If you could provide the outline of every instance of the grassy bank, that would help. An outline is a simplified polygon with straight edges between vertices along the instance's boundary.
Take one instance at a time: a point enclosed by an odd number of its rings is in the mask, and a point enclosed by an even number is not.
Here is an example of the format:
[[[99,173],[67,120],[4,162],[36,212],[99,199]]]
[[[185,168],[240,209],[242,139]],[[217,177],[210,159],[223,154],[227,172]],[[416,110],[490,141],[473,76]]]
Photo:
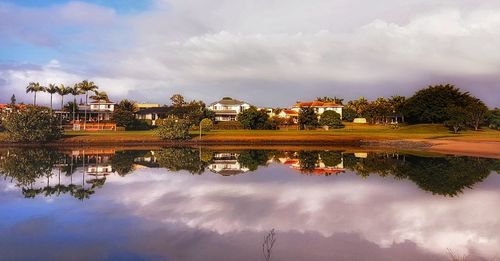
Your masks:
[[[470,130],[455,134],[440,124],[425,124],[404,126],[397,129],[393,129],[387,126],[350,124],[348,123],[345,128],[332,130],[310,130],[306,131],[290,130],[223,130],[203,132],[202,139],[203,142],[262,142],[266,141],[283,142],[339,142],[343,141],[347,142],[365,140],[418,140],[422,139],[439,140],[473,141],[490,142],[500,142],[500,131],[488,129],[477,131]],[[160,142],[154,131],[128,131],[116,132],[112,131],[94,132],[71,132],[65,132],[64,138],[59,143],[111,142]],[[200,140],[197,132],[192,132],[193,142]],[[8,142],[4,133],[0,133],[0,141]]]

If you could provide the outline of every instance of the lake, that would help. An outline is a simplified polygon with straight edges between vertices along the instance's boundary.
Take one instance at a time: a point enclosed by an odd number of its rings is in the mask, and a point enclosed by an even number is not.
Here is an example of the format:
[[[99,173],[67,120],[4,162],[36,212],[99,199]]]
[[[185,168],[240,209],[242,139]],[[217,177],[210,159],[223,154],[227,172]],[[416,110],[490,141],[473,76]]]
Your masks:
[[[0,149],[0,260],[7,260],[462,260],[492,260],[500,256],[500,160],[474,157],[458,157],[446,155],[410,154],[394,151],[369,152],[362,149],[337,150],[258,150],[191,148],[171,148],[135,150],[119,150],[112,148],[62,149]]]

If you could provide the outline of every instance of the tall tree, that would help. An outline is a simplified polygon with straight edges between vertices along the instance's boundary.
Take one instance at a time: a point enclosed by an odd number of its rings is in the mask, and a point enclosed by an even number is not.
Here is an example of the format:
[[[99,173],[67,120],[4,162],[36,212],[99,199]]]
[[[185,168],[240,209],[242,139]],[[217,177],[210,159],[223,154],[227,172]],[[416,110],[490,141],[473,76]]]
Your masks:
[[[84,80],[79,84],[80,88],[84,93],[85,91],[85,104],[84,123],[84,130],[86,126],[87,116],[87,108],[89,104],[88,103],[89,92],[93,92],[97,90],[98,88],[98,86],[94,84],[94,82],[86,80]]]
[[[57,93],[58,89],[57,91],[57,86],[54,84],[49,84],[47,88],[46,87],[46,92],[50,94],[50,108],[53,109],[53,94]]]
[[[135,118],[135,114],[137,111],[137,107],[135,102],[127,100],[123,100],[115,106],[115,110],[113,112],[113,119],[116,124],[121,127],[125,127],[126,130],[130,129],[134,124],[136,120]]]
[[[37,106],[36,105],[36,102],[37,92],[41,92],[45,91],[45,87],[41,86],[38,82],[30,82],[26,88],[26,93],[34,93],[34,100],[33,105]]]
[[[102,101],[106,101],[105,102],[109,101],[109,98],[106,92],[100,92],[96,90],[94,90],[94,95],[93,95],[89,98],[96,100],[98,103],[98,114],[97,118],[98,124],[98,129],[100,125],[100,105]]]
[[[465,110],[466,110],[469,121],[469,125],[475,129],[476,131],[479,129],[480,125],[484,121],[485,117],[488,112],[488,108],[481,100],[474,97],[469,97],[467,103]]]
[[[429,87],[418,91],[411,97],[407,101],[404,107],[404,111],[408,121],[412,123],[442,123],[449,119],[448,108],[450,106],[465,107],[467,101],[467,97],[472,97],[467,93],[463,93],[453,85],[448,84],[446,85],[429,86]]]
[[[16,96],[13,94],[11,97],[10,102],[11,100],[10,105],[14,106],[15,104],[16,106],[17,101]]]
[[[172,103],[172,106],[177,107],[181,107],[185,105],[187,105],[186,104],[185,100],[183,96],[179,94],[174,94],[170,99]]]
[[[317,97],[316,101],[326,102],[330,102],[335,103],[339,105],[343,105],[343,103],[344,99],[340,98],[339,98],[335,96],[333,98],[331,97],[325,96],[323,97]]]
[[[79,84],[73,84],[75,85],[71,88],[69,88],[69,93],[74,96],[73,97],[72,114],[72,119],[74,123],[75,119],[76,107],[78,106],[76,100],[76,96],[80,95],[84,93],[81,89]]]
[[[61,110],[63,110],[64,104],[64,96],[68,95],[70,91],[70,87],[68,87],[63,84],[62,84],[58,87],[57,88],[57,92],[61,97]]]
[[[269,117],[267,113],[264,111],[259,111],[256,107],[252,106],[250,108],[239,113],[238,117],[238,121],[243,125],[245,129],[265,129]]]
[[[300,129],[304,129],[313,128],[317,127],[319,125],[318,120],[318,116],[315,112],[313,108],[309,107],[302,107],[300,110],[298,118],[298,122]]]

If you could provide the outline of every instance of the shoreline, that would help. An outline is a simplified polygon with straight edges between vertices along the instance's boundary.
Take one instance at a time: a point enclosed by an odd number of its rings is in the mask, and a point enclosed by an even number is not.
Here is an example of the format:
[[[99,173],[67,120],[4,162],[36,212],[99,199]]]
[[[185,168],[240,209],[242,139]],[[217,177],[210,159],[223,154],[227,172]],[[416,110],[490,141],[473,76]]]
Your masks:
[[[300,140],[287,140],[271,138],[264,139],[242,140],[229,137],[225,139],[214,139],[200,140],[196,139],[183,141],[141,140],[131,139],[115,140],[107,139],[101,136],[97,139],[89,140],[75,140],[64,138],[58,141],[46,143],[15,143],[3,141],[0,142],[0,148],[37,148],[41,147],[66,149],[70,148],[95,147],[139,148],[137,147],[149,148],[154,147],[158,148],[165,147],[204,147],[229,148],[282,149],[290,148],[301,149],[327,148],[344,149],[363,149],[369,151],[374,151],[389,150],[423,152],[462,156],[486,157],[491,158],[500,159],[500,141],[462,141],[447,139],[386,139],[374,138],[370,139],[354,137],[339,137],[335,139],[326,139],[319,137],[316,139],[312,138]]]

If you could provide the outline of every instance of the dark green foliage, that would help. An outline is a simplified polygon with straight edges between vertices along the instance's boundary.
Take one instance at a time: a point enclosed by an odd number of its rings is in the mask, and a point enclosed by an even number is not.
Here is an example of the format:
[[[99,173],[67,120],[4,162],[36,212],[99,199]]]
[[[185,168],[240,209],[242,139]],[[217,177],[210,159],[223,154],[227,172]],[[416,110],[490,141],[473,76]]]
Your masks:
[[[338,128],[342,128],[345,126],[344,125],[341,120],[341,116],[337,112],[330,110],[326,111],[321,115],[321,117],[319,123],[319,125],[323,126],[327,126],[330,128],[334,128],[334,129]]]
[[[411,123],[442,123],[450,118],[446,109],[450,106],[465,107],[467,97],[471,96],[467,93],[463,93],[452,85],[441,85],[433,86],[420,90],[408,99],[404,107],[405,115],[407,116],[407,120]]]
[[[261,150],[245,150],[240,153],[238,157],[238,162],[242,165],[240,166],[248,168],[251,171],[255,171],[260,166],[267,166],[267,163],[270,157],[270,153],[269,151]]]
[[[325,97],[319,97],[316,99],[317,101],[326,102],[330,102],[335,103],[339,105],[343,105],[343,103],[344,99],[336,97],[331,98],[333,97],[323,96]]]
[[[238,116],[238,121],[242,124],[245,129],[260,130],[269,128],[268,121],[269,117],[267,113],[265,111],[261,111],[257,110],[257,108],[252,106],[248,109],[241,112]]]
[[[27,106],[21,109],[16,110],[11,113],[7,113],[3,114],[3,119],[2,123],[8,135],[10,141],[17,142],[45,142],[59,139],[62,135],[62,131],[59,127],[58,122],[52,110],[46,107],[34,106]]]
[[[321,151],[319,154],[320,157],[322,162],[328,167],[334,167],[342,163],[342,153],[338,151]]]
[[[140,126],[140,124],[137,119],[136,121],[135,113],[137,112],[137,108],[135,104],[135,102],[127,100],[122,100],[120,103],[115,106],[115,109],[112,116],[114,122],[120,127],[125,127],[126,130],[131,130],[136,128],[133,127]]]
[[[473,185],[483,180],[489,175],[491,171],[498,171],[500,160],[491,159],[464,157],[425,157],[398,155],[382,153],[377,154],[373,153],[366,158],[356,158],[351,154],[344,154],[344,167],[356,171],[357,175],[366,176],[373,174],[378,174],[382,176],[393,176],[398,179],[408,179],[413,181],[422,189],[439,195],[448,196],[455,196],[463,192],[464,188],[472,188]]]
[[[298,156],[300,163],[300,168],[301,172],[305,173],[309,173],[313,172],[316,168],[318,163],[319,163],[319,156],[318,151],[300,151],[298,152]]]
[[[188,148],[167,148],[156,152],[156,154],[160,167],[165,168],[171,171],[176,171],[185,170],[193,174],[202,174],[207,166],[211,163],[212,157],[207,157],[207,153],[203,154],[199,150]]]
[[[351,122],[355,119],[353,118],[357,118],[358,116],[356,112],[353,108],[348,107],[344,107],[342,111],[342,118],[344,121]]]
[[[119,176],[124,176],[128,174],[132,171],[134,170],[134,162],[135,158],[142,156],[147,152],[141,151],[118,151],[112,156],[111,161],[111,165],[113,170],[117,172]]]
[[[215,118],[215,113],[207,108],[204,102],[194,100],[188,103],[177,101],[175,103],[175,105],[169,106],[166,115],[163,115],[163,117],[167,117],[172,116],[182,119],[188,120],[192,125],[198,125],[201,120],[205,118],[211,119],[213,122]]]
[[[500,128],[500,109],[496,108],[494,109],[489,111],[486,116],[486,120],[489,128],[496,129],[494,130],[499,130]]]
[[[298,123],[301,130],[308,129],[313,129],[319,126],[318,117],[313,108],[309,107],[304,107],[300,109],[300,110],[298,118]]]
[[[467,123],[468,117],[467,118],[468,111],[463,107],[453,106],[449,106],[446,111],[448,115],[448,120],[447,120],[443,123],[455,132],[453,133],[458,133],[460,129],[461,130],[465,129]]]
[[[39,177],[50,177],[55,164],[63,157],[63,155],[54,151],[45,149],[15,149],[2,156],[2,160],[0,162],[0,172],[5,176],[15,180],[16,181],[16,185],[21,187],[30,185],[36,181]]]
[[[158,126],[156,130],[161,139],[166,140],[187,140],[191,138],[189,134],[189,130],[191,126],[190,121],[173,117],[169,117],[159,122]]]
[[[468,97],[467,99],[467,103],[465,109],[467,113],[467,122],[470,127],[474,128],[474,130],[478,130],[481,124],[483,124],[486,116],[488,112],[488,107],[479,99],[472,97]]]

